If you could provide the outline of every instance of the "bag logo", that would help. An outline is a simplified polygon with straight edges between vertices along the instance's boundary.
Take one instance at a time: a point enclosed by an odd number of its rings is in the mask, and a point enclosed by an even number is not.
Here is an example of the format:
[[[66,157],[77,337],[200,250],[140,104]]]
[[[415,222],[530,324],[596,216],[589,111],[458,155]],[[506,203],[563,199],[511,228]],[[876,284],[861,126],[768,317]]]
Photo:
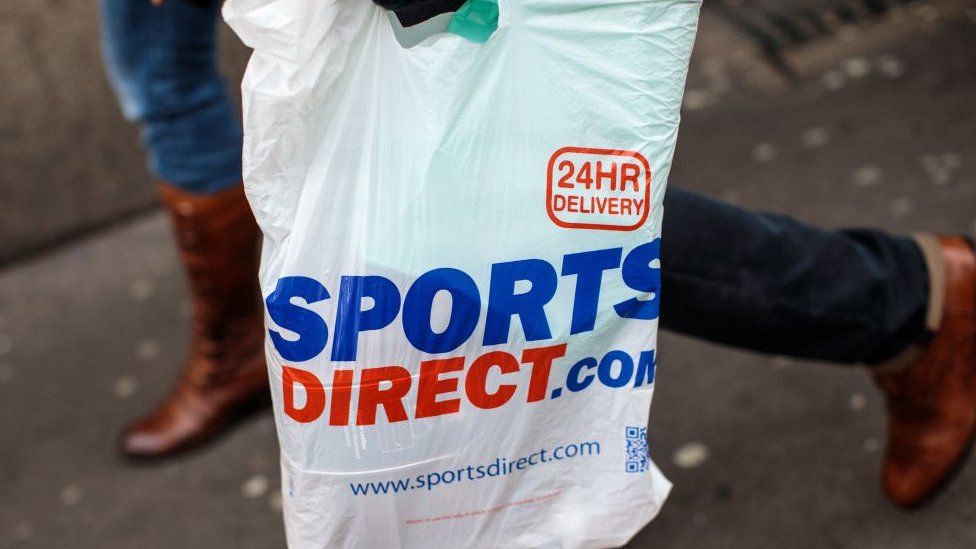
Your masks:
[[[651,170],[648,162],[644,156],[634,151],[578,147],[563,147],[554,152],[548,161],[547,178],[547,212],[551,220],[557,225],[563,228],[629,231],[642,227],[648,216],[651,198]]]

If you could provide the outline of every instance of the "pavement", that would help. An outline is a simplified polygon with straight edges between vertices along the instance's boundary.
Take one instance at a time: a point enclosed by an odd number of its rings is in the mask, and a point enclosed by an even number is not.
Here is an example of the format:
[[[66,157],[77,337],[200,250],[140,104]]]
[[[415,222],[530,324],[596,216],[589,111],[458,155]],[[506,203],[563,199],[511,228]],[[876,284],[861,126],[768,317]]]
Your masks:
[[[164,216],[157,210],[9,264],[0,276],[0,548],[267,548],[283,546],[275,433],[269,411],[259,414],[204,450],[158,465],[133,465],[114,454],[116,434],[126,421],[147,410],[167,391],[181,365],[188,305]],[[878,226],[894,231],[975,232],[976,222],[976,10],[967,17],[945,21],[910,39],[842,58],[802,82],[776,90],[748,50],[724,47],[722,22],[707,16],[693,63],[675,165],[670,183],[750,207],[788,213],[821,226]],[[631,542],[633,548],[820,548],[951,549],[976,546],[976,469],[969,463],[949,489],[929,506],[911,514],[894,509],[879,495],[878,482],[884,420],[882,404],[863,370],[746,353],[666,333],[661,336],[657,394],[651,410],[651,454],[676,486],[662,513]],[[81,177],[98,179],[101,163],[94,162]],[[0,133],[0,148],[12,137]],[[14,209],[4,202],[3,217]]]
[[[0,81],[3,85],[0,119],[0,230],[0,265],[12,263],[67,239],[85,235],[148,211],[155,205],[154,191],[141,154],[138,129],[123,120],[102,66],[98,27],[98,0],[0,1]],[[233,80],[240,78],[247,58],[246,50],[225,27],[222,31],[221,67]]]

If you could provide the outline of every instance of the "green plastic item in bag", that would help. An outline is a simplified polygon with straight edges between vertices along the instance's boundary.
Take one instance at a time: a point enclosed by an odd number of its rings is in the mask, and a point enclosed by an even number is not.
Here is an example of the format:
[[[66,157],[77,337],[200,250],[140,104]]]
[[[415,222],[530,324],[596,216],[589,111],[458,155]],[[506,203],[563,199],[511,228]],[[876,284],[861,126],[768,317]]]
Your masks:
[[[480,43],[486,42],[497,28],[499,12],[497,0],[467,0],[453,15],[448,28],[448,32],[455,34],[473,42]]]

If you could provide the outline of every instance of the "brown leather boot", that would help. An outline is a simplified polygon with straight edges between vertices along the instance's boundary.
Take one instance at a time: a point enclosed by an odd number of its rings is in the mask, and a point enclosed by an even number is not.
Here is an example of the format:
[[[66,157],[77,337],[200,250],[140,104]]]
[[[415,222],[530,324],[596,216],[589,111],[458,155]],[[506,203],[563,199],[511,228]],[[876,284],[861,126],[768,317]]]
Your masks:
[[[266,400],[269,394],[263,346],[263,310],[257,276],[259,231],[240,185],[213,195],[204,196],[189,194],[165,184],[159,184],[163,204],[171,215],[182,263],[187,271],[193,302],[191,340],[184,370],[175,387],[161,404],[146,417],[130,425],[123,433],[121,444],[124,453],[132,457],[148,458],[170,455],[208,441],[239,418],[254,404]]]
[[[938,326],[933,340],[905,367],[894,369],[882,366],[874,375],[886,398],[888,414],[888,441],[883,467],[883,489],[890,500],[903,507],[912,508],[924,503],[946,485],[965,460],[976,432],[976,255],[968,242],[960,237],[941,237],[924,244],[934,289],[943,286],[944,300],[936,303],[942,310],[933,319]]]

